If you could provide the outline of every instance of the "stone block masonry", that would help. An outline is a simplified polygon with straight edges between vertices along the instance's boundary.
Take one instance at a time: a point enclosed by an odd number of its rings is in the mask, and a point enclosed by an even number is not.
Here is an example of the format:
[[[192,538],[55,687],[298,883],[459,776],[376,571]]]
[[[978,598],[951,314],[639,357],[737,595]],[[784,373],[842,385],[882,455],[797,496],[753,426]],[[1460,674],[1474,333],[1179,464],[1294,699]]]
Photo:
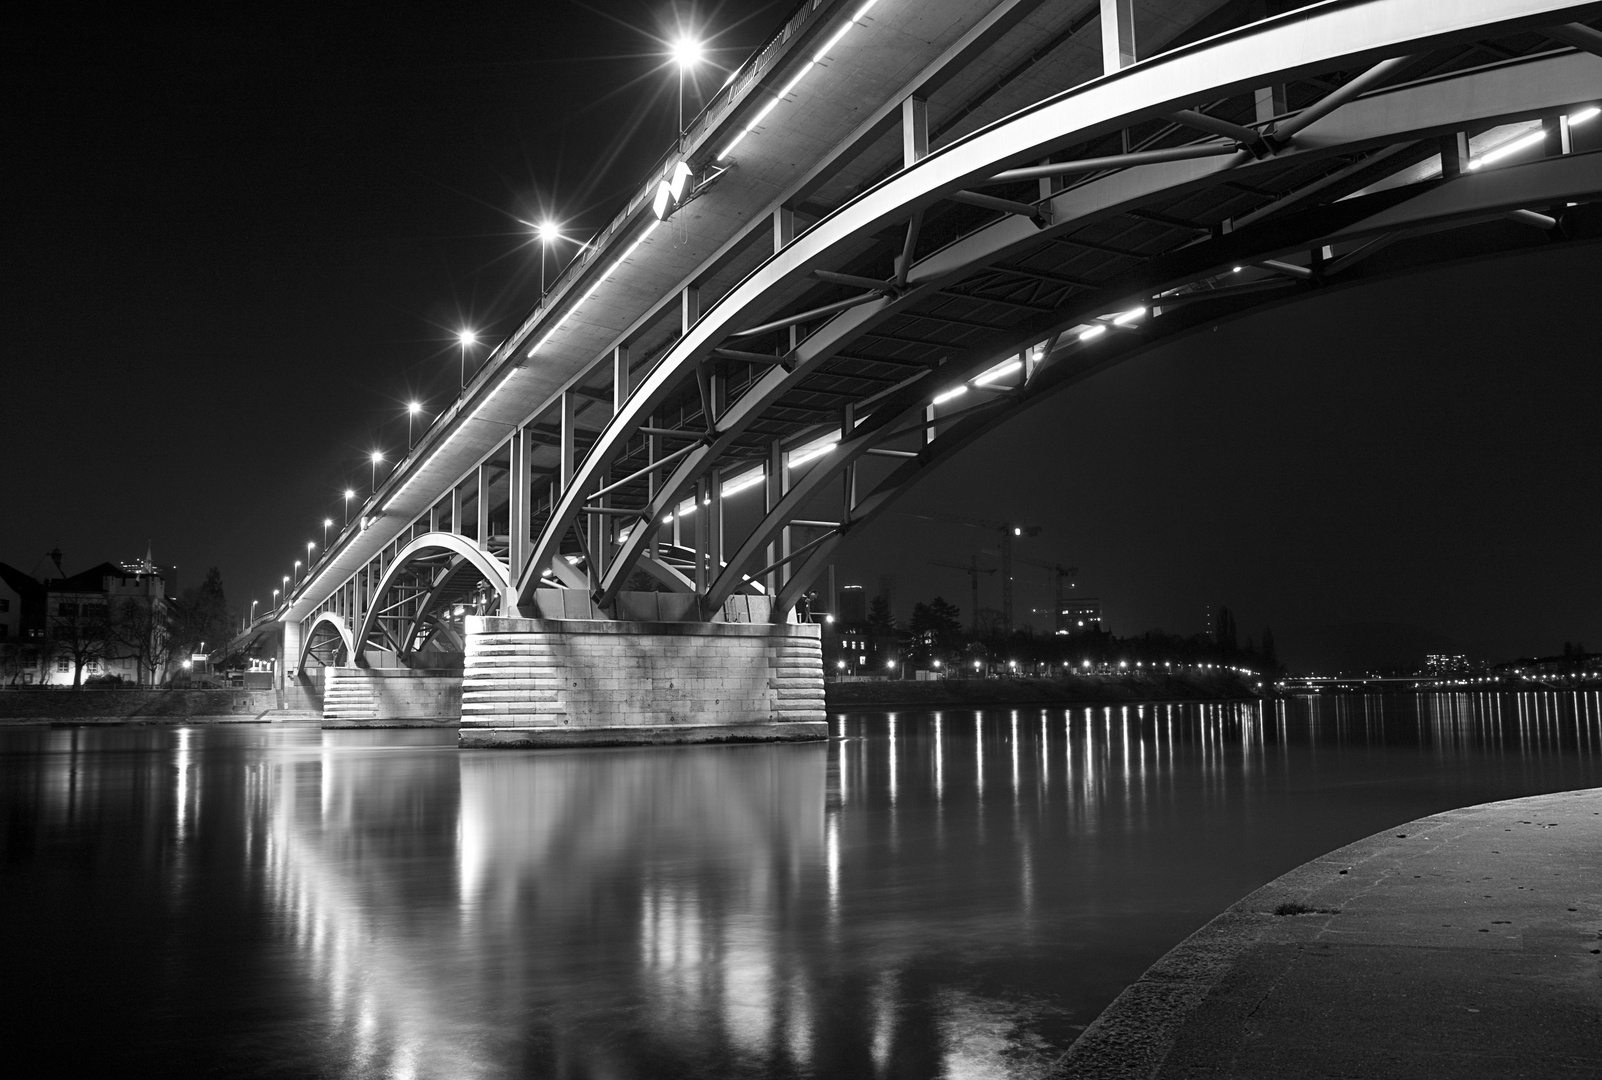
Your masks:
[[[461,679],[456,671],[423,669],[332,667],[325,669],[322,720],[323,728],[409,727],[432,727],[455,725],[460,714]]]
[[[468,617],[460,744],[466,747],[496,747],[815,739],[826,737],[821,640],[816,625],[735,623],[639,622]]]

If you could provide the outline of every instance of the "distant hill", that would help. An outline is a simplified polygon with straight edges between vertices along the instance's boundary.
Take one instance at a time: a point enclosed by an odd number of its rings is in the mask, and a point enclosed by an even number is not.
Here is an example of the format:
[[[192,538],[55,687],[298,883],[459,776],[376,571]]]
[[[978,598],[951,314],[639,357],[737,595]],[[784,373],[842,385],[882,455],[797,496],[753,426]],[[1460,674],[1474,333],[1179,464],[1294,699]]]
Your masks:
[[[1428,653],[1458,653],[1466,651],[1445,634],[1409,624],[1382,622],[1367,622],[1329,625],[1292,627],[1275,633],[1279,659],[1290,671],[1328,673],[1400,668],[1410,670],[1421,668]]]

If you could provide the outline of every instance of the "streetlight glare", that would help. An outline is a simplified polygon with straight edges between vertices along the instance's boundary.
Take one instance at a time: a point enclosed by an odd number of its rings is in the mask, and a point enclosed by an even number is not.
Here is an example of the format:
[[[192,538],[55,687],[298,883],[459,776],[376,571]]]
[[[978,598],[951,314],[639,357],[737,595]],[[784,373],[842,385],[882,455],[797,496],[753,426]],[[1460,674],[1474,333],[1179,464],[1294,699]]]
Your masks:
[[[333,518],[325,518],[324,525],[325,528],[331,527],[333,524]]]
[[[537,236],[542,243],[549,244],[561,239],[560,226],[553,221],[546,219],[540,222],[537,227]]]
[[[384,460],[382,452],[374,450],[371,455],[371,462],[374,464],[380,463]]]
[[[704,54],[704,49],[700,42],[685,35],[672,43],[672,55],[675,63],[682,69],[691,68],[702,61]]]
[[[355,493],[353,489],[347,488],[344,493],[344,498],[348,500],[354,497]]]
[[[465,346],[475,344],[477,339],[475,331],[464,329],[459,332],[457,336],[459,343]]]
[[[415,415],[419,413],[422,407],[420,403],[413,401],[408,403],[407,408],[410,414]]]

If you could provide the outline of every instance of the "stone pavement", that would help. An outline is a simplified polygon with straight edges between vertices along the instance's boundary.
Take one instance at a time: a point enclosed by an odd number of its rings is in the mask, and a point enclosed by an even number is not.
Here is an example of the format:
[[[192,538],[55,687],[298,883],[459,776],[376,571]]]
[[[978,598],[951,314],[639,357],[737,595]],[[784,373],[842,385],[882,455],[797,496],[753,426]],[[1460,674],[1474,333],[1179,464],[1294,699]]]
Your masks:
[[[1311,861],[1246,897],[1158,961],[1087,1029],[1063,1059],[1061,1075],[1076,1078],[1490,1078],[1602,1078],[1602,788],[1466,807],[1401,825]]]

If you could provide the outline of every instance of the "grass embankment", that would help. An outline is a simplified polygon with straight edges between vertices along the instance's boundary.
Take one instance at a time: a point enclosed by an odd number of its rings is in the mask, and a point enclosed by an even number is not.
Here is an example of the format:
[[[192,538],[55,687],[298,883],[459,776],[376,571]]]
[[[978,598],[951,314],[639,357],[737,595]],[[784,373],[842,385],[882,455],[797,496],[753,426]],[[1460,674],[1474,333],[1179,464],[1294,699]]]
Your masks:
[[[831,708],[858,706],[975,706],[1029,704],[1089,704],[1146,701],[1221,701],[1258,697],[1258,692],[1246,680],[1222,676],[1142,675],[1093,675],[1050,678],[832,683],[826,684],[826,703]]]

